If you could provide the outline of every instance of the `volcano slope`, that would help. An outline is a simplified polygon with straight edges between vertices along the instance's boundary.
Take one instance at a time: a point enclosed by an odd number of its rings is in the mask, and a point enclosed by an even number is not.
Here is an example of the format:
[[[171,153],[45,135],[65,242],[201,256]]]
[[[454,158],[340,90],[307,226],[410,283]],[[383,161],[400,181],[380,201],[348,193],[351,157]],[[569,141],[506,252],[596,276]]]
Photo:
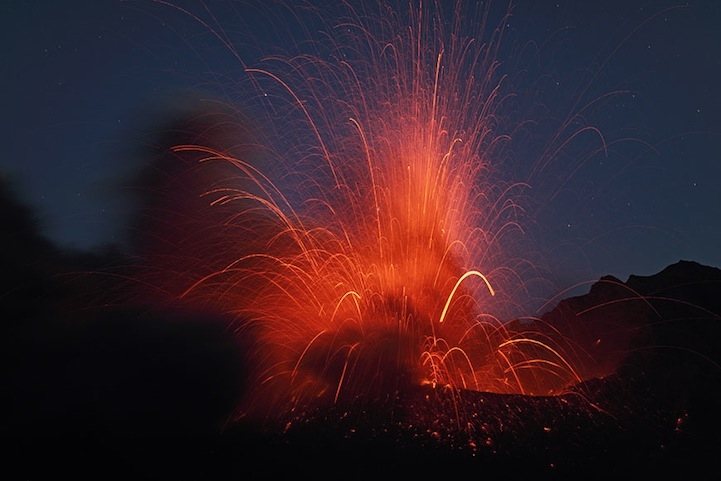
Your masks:
[[[260,470],[270,476],[312,473],[316,477],[366,478],[370,475],[488,473],[540,476],[545,475],[688,474],[712,468],[721,454],[719,405],[721,397],[721,269],[683,260],[647,277],[631,276],[624,282],[607,275],[594,284],[587,294],[563,300],[540,319],[573,336],[586,352],[596,348],[600,374],[553,396],[506,395],[420,386],[379,399],[368,399],[292,411],[274,420],[233,419],[234,400],[253,387],[243,384],[242,347],[229,341],[225,322],[204,314],[107,306],[82,307],[93,291],[117,288],[88,281],[87,273],[100,268],[101,258],[82,257],[83,275],[77,275],[80,258],[55,254],[63,260],[35,268],[33,289],[3,306],[7,339],[9,408],[4,422],[9,469],[28,476],[62,472],[95,475],[110,470],[124,474],[230,478]],[[19,304],[35,296],[24,312]]]

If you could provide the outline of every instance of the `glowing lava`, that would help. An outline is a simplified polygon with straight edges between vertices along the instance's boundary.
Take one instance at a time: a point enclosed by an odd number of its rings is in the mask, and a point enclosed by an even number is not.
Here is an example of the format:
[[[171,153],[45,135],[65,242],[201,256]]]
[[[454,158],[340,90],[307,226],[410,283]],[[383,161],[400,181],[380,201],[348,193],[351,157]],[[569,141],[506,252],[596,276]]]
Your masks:
[[[380,396],[420,384],[502,393],[549,395],[582,380],[576,365],[581,357],[567,338],[538,320],[504,322],[499,319],[524,285],[518,268],[529,263],[510,252],[523,238],[523,184],[500,181],[494,162],[510,154],[504,149],[511,130],[504,122],[504,112],[513,99],[499,70],[498,52],[506,19],[489,31],[485,15],[478,22],[466,20],[458,7],[449,24],[433,6],[415,6],[405,16],[382,4],[369,16],[346,5],[337,21],[325,23],[324,42],[313,45],[312,54],[267,58],[260,66],[244,68],[259,95],[254,103],[271,121],[267,130],[238,123],[236,114],[191,118],[193,139],[174,143],[164,180],[157,183],[140,280],[157,288],[153,294],[233,315],[238,335],[251,338],[252,387],[246,407],[286,411],[307,402],[334,402]]]

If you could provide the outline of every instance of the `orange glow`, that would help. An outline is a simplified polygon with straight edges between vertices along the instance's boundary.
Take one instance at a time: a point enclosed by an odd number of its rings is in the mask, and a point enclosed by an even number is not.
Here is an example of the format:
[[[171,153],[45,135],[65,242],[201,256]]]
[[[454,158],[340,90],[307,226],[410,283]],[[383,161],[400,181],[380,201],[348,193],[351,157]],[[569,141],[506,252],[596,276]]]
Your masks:
[[[557,394],[583,379],[577,364],[582,357],[568,338],[538,319],[500,321],[503,306],[510,304],[522,281],[509,247],[523,232],[519,223],[524,185],[499,181],[494,171],[495,156],[503,155],[507,133],[495,131],[510,96],[505,93],[505,79],[497,73],[497,55],[505,21],[492,33],[477,29],[477,39],[457,35],[458,24],[447,33],[426,7],[411,8],[408,24],[398,25],[352,16],[341,24],[350,35],[336,38],[329,26],[332,53],[348,48],[354,58],[306,56],[270,60],[261,68],[247,68],[282,139],[254,139],[233,150],[202,143],[175,146],[171,154],[185,166],[173,170],[168,200],[157,208],[157,220],[174,211],[178,222],[167,220],[151,229],[160,243],[149,242],[144,280],[168,298],[222,311],[237,318],[237,335],[252,338],[253,386],[243,408],[285,411],[306,403],[333,402],[386,395],[410,386],[424,384],[471,390],[534,395]]]

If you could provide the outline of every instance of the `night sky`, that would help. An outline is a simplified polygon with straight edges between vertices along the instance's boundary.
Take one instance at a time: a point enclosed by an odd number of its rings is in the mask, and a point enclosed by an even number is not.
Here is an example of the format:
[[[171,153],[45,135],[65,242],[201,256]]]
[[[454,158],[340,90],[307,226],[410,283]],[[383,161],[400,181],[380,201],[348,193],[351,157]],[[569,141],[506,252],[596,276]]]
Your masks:
[[[630,139],[613,143],[608,155],[595,156],[577,167],[559,166],[530,181],[541,206],[535,219],[550,265],[555,266],[561,287],[611,274],[623,279],[630,274],[649,275],[682,258],[713,266],[721,266],[721,154],[718,148],[721,132],[721,4],[713,0],[682,2],[624,0],[607,2],[517,1],[507,27],[508,46],[537,44],[546,62],[538,69],[558,83],[545,102],[555,117],[562,117],[566,95],[582,90],[579,72],[599,72],[586,99],[608,91],[629,90],[596,109],[589,121],[611,139]],[[240,60],[205,27],[177,9],[147,0],[102,0],[29,1],[9,0],[0,5],[2,116],[3,155],[0,172],[10,180],[21,199],[34,208],[44,232],[61,246],[85,249],[124,244],[131,207],[123,193],[123,183],[139,169],[143,139],[165,109],[173,111],[173,99],[188,95],[213,97],[232,105],[242,101],[244,94],[235,80],[245,76]],[[244,63],[257,65],[266,45],[296,53],[307,47],[302,43],[282,44],[290,39],[303,39],[304,33],[293,28],[286,9],[248,7],[246,2],[207,2],[179,2],[214,28],[221,26]],[[505,2],[499,2],[494,11],[504,11]]]

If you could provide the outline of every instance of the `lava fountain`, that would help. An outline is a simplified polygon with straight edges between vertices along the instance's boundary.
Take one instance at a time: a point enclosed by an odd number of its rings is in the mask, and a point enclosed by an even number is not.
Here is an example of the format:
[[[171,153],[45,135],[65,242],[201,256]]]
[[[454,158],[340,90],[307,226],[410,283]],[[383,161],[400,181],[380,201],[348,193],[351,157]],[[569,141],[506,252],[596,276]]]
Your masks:
[[[375,399],[419,384],[507,394],[555,395],[590,376],[590,357],[557,329],[537,319],[503,321],[510,307],[521,305],[528,273],[540,270],[531,257],[519,256],[527,241],[524,230],[530,220],[524,206],[528,183],[503,180],[504,160],[511,156],[507,142],[525,123],[510,120],[518,116],[512,78],[501,70],[500,54],[507,16],[492,27],[487,9],[466,17],[462,1],[446,18],[439,4],[414,3],[406,10],[381,3],[354,8],[350,3],[323,13],[307,5],[293,13],[311,30],[321,24],[317,40],[295,45],[300,52],[268,56],[253,67],[245,63],[220,25],[183,10],[215,35],[238,58],[254,96],[242,110],[262,113],[243,118],[235,107],[191,116],[185,128],[193,134],[164,140],[170,147],[155,168],[138,278],[154,299],[219,311],[233,317],[236,335],[250,340],[251,388],[244,408],[284,412],[309,403],[339,403],[360,398]],[[594,128],[581,127],[562,138],[563,125],[556,144]]]

